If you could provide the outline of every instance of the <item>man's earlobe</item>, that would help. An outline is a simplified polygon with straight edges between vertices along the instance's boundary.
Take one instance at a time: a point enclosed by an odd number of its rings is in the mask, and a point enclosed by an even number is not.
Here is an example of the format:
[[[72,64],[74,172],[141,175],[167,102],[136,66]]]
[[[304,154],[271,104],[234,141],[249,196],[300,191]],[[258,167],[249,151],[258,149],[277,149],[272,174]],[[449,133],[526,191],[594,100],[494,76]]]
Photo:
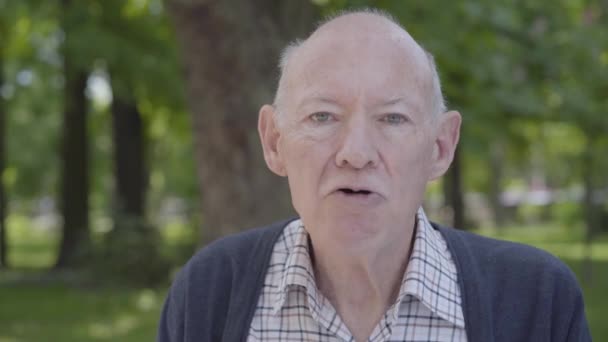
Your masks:
[[[265,105],[261,107],[259,114],[258,130],[263,150],[264,158],[269,169],[276,174],[280,176],[286,176],[286,173],[282,157],[280,153],[278,144],[280,135],[280,131],[275,118],[276,112],[274,107],[270,105]]]

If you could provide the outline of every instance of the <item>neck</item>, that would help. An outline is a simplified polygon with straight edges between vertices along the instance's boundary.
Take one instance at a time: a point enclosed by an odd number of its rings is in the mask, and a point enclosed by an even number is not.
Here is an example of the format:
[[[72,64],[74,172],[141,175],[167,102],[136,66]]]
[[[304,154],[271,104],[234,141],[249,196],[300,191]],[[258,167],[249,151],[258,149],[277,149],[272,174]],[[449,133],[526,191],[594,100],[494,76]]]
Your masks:
[[[394,236],[377,246],[366,250],[346,253],[341,249],[334,246],[326,246],[315,244],[313,263],[317,285],[322,293],[333,305],[344,322],[351,331],[357,340],[367,339],[388,308],[396,299],[408,261],[415,227],[406,228],[400,236]]]

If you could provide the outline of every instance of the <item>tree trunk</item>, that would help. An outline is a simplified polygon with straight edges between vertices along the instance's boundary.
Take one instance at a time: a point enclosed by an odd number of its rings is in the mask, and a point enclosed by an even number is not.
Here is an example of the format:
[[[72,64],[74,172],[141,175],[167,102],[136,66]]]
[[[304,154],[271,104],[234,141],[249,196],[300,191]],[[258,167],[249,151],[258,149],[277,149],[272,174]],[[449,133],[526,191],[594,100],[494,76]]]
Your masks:
[[[7,205],[6,204],[6,194],[4,184],[2,177],[5,168],[6,154],[6,145],[5,147],[6,131],[5,126],[7,121],[6,118],[6,106],[3,98],[0,94],[0,268],[7,268],[8,266],[7,235],[5,222]],[[0,48],[0,89],[4,84],[3,54]]]
[[[63,220],[63,232],[56,267],[74,266],[81,248],[85,248],[83,244],[88,244],[89,236],[88,191],[88,150],[87,127],[87,101],[85,95],[85,91],[87,80],[87,74],[80,72],[73,75],[66,60],[65,81],[63,129],[61,188],[61,209]]]
[[[126,99],[115,93],[111,108],[112,114],[114,149],[114,168],[116,192],[114,211],[115,211],[115,220],[135,220],[142,224],[145,214],[145,198],[147,187],[147,173],[145,165],[144,138],[144,133],[141,115],[134,101]],[[119,228],[120,224],[115,223],[115,227]]]
[[[490,149],[490,156],[489,161],[491,173],[489,179],[490,191],[489,193],[491,209],[493,214],[494,224],[498,227],[504,226],[506,218],[505,215],[504,207],[501,202],[502,184],[505,152],[504,149],[504,145],[501,140],[497,142],[493,143]]]
[[[278,219],[291,211],[286,182],[271,174],[265,166],[257,133],[257,113],[262,103],[271,103],[278,74],[277,64],[280,50],[288,40],[310,28],[317,15],[310,1],[240,1],[166,0],[167,6],[173,20],[180,48],[187,88],[188,105],[192,115],[194,130],[196,158],[201,197],[201,207],[203,218],[202,241]]]
[[[64,101],[62,143],[61,158],[62,156],[60,208],[63,219],[63,227],[58,256],[55,267],[60,268],[77,266],[79,259],[89,246],[89,204],[88,200],[89,188],[88,173],[89,169],[88,160],[87,114],[88,108],[85,93],[88,75],[76,65],[66,46],[71,37],[73,28],[65,17],[62,20],[62,27],[65,37],[63,49],[64,95]],[[63,0],[64,11],[69,11],[70,1]]]
[[[594,200],[594,165],[593,161],[594,155],[594,137],[588,137],[588,142],[586,151],[583,153],[582,170],[582,175],[584,188],[583,203],[582,201],[585,224],[584,254],[583,267],[583,279],[587,284],[591,284],[592,280],[592,244],[596,229],[595,228],[598,223],[598,214],[595,201]]]
[[[464,204],[464,196],[462,190],[461,159],[460,161],[460,147],[456,148],[453,161],[447,174],[444,178],[444,200],[446,205],[451,209],[452,219],[452,226],[458,229],[468,229],[465,225]]]

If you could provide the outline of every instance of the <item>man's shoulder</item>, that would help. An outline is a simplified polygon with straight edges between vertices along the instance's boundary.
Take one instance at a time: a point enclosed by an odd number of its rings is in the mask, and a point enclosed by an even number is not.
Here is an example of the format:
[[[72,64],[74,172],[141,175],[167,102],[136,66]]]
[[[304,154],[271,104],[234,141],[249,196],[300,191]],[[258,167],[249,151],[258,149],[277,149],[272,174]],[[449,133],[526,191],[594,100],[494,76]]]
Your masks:
[[[561,260],[548,252],[532,246],[520,243],[490,238],[473,233],[433,224],[442,233],[461,268],[475,266],[479,271],[481,276],[494,278],[497,282],[503,282],[533,280],[542,283],[535,283],[539,286],[550,284],[575,290],[579,287],[575,276],[569,267]],[[528,286],[534,284],[529,282]]]
[[[247,229],[241,232],[225,236],[217,239],[203,247],[194,254],[186,265],[186,268],[193,269],[197,269],[204,266],[210,266],[219,263],[229,267],[228,263],[236,262],[238,264],[245,260],[249,260],[256,254],[271,248],[283,229],[291,220],[284,220],[265,226]]]
[[[280,221],[267,226],[253,228],[217,239],[196,252],[180,270],[173,281],[170,295],[175,303],[185,303],[189,298],[200,301],[205,297],[207,301],[212,297],[217,301],[227,303],[234,289],[244,285],[252,287],[258,279],[256,272],[262,272],[274,244],[284,227],[290,221]]]
[[[198,251],[179,272],[174,280],[164,305],[159,326],[159,341],[180,341],[184,339],[202,341],[220,340],[227,320],[233,325],[239,326],[255,306],[255,297],[261,286],[261,278],[264,273],[265,265],[276,240],[288,221],[282,221],[263,227],[251,229],[218,239]],[[197,322],[194,324],[186,324],[189,322]]]
[[[464,306],[468,319],[466,324],[483,340],[509,340],[515,341],[532,340],[545,341],[549,335],[553,340],[591,341],[585,317],[582,291],[574,274],[564,262],[547,252],[528,245],[485,237],[475,234],[433,224],[444,236],[457,267]],[[492,330],[480,322],[492,321]]]

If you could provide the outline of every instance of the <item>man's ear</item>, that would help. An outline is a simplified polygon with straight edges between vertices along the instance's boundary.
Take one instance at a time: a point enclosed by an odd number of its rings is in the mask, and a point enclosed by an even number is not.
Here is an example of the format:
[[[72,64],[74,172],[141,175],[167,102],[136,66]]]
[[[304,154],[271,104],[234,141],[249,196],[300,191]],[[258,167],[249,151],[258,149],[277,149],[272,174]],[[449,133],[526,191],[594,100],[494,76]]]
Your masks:
[[[258,130],[263,150],[264,158],[269,169],[276,174],[280,176],[286,176],[286,172],[281,154],[279,153],[278,144],[280,133],[276,120],[275,115],[276,112],[274,107],[270,105],[265,105],[261,107],[259,114]]]
[[[433,163],[431,171],[429,175],[429,181],[436,179],[443,175],[448,169],[453,159],[455,150],[459,140],[461,121],[461,115],[456,111],[450,111],[443,114],[438,118],[437,129],[438,129],[433,151]]]

